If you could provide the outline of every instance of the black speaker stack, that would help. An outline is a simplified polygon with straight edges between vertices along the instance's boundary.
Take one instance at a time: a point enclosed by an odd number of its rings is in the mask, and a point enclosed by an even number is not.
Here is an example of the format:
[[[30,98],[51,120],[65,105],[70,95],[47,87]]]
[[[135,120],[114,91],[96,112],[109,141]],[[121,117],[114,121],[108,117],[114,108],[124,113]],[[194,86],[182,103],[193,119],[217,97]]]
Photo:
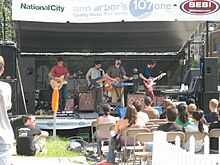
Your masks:
[[[18,115],[25,114],[26,112],[24,106],[25,103],[27,107],[27,113],[35,114],[35,61],[34,57],[30,57],[30,58],[23,57],[17,58],[18,56],[18,51],[16,45],[13,43],[3,43],[1,44],[0,45],[0,55],[3,56],[5,63],[4,72],[1,77],[1,80],[10,84],[12,89],[12,106],[11,113],[14,115]],[[20,72],[18,72],[17,63],[17,59],[19,59],[18,64]],[[22,92],[24,95],[25,100],[24,98],[23,100]],[[23,93],[21,87],[21,86],[23,86]]]
[[[200,59],[200,65],[202,80],[202,90],[200,99],[200,103],[201,109],[203,109],[205,113],[210,113],[209,106],[209,101],[214,98],[218,100],[219,100],[218,83],[218,58],[216,57],[205,57]]]

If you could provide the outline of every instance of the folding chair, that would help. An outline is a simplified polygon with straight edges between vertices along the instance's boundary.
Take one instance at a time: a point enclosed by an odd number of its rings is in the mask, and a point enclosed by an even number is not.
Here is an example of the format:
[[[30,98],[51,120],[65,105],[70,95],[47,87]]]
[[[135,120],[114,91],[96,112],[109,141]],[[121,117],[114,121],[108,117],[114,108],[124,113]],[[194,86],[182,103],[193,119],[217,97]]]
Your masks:
[[[152,132],[148,132],[146,133],[139,133],[134,136],[134,140],[133,153],[134,155],[133,164],[136,164],[136,157],[138,156],[142,157],[143,156],[152,156],[152,152],[145,151],[144,153],[143,149],[146,142],[153,142],[153,134]],[[137,144],[139,141],[140,145],[138,146],[136,146],[136,142]],[[141,164],[141,159],[140,157],[140,163],[138,164]],[[139,151],[136,150],[138,149]],[[141,151],[139,150],[141,149]],[[141,148],[140,147],[141,145]]]
[[[125,137],[124,141],[125,143],[123,144],[122,142],[123,147],[122,148],[124,155],[124,165],[127,162],[128,163],[127,159],[126,161],[127,157],[127,150],[132,150],[133,148],[134,136],[139,133],[143,133],[150,132],[150,130],[146,128],[125,128],[121,130],[120,135],[124,135],[124,139]]]
[[[149,122],[151,122],[155,124],[156,125],[158,124],[156,123],[167,122],[167,120],[165,119],[149,119]]]
[[[96,120],[95,122],[94,120],[91,124],[91,129],[92,139],[93,153],[95,153],[95,141],[94,128],[96,128],[97,124]]]
[[[114,127],[111,125],[115,125],[112,123],[106,123],[104,124],[100,124],[96,125],[96,129],[97,145],[99,147],[97,147],[100,152],[98,152],[99,156],[100,158],[101,156],[101,150],[99,145],[100,141],[109,142],[111,134],[110,128]]]
[[[195,141],[200,140],[204,140],[204,138],[209,134],[206,132],[201,132],[198,131],[194,132],[185,132],[185,144],[188,142],[191,136],[194,136],[195,140]],[[185,147],[186,149],[186,144]]]
[[[180,140],[180,143],[181,147],[185,138],[185,134],[182,132],[167,132],[167,141],[170,142],[175,142],[176,137],[179,136]]]
[[[209,136],[211,138],[217,138],[219,142],[219,146],[220,145],[220,128],[216,128],[211,130],[210,129]],[[209,150],[215,153],[218,153],[220,151],[216,150],[211,149]],[[220,147],[219,147],[219,148],[220,148]]]

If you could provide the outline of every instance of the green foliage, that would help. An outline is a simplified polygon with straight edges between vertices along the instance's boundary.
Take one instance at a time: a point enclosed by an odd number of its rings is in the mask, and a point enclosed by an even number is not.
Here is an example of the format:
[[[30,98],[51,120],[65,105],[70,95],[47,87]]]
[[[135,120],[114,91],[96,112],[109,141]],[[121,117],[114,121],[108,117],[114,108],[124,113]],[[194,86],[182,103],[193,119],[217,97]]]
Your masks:
[[[47,153],[44,153],[36,155],[38,157],[71,157],[82,156],[85,154],[75,151],[71,151],[67,150],[67,147],[69,143],[69,141],[65,138],[56,137],[55,139],[51,136],[47,138],[46,141],[45,149],[47,149]]]
[[[4,31],[2,26],[2,22],[4,21],[3,13],[5,16],[5,40],[14,41],[15,41],[15,33],[14,26],[12,20],[12,13],[11,8],[12,4],[12,0],[1,0],[0,3],[0,21],[1,19],[0,28],[0,40],[3,40],[4,39],[3,32]],[[4,11],[1,10],[3,9],[2,4],[4,7]]]

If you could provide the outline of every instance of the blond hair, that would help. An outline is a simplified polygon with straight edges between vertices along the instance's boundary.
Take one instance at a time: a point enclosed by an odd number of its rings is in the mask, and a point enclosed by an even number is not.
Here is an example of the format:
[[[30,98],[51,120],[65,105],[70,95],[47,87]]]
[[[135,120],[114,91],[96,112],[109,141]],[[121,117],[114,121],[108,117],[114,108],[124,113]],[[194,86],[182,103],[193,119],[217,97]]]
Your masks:
[[[193,112],[197,110],[197,106],[194,104],[192,103],[188,105],[187,109],[190,115],[191,113],[191,116]]]
[[[5,63],[4,64],[4,59],[1,55],[0,57],[0,69],[1,71],[4,67]]]
[[[216,108],[214,109],[218,108],[219,101],[216,99],[212,99],[209,101],[209,105],[214,108]]]

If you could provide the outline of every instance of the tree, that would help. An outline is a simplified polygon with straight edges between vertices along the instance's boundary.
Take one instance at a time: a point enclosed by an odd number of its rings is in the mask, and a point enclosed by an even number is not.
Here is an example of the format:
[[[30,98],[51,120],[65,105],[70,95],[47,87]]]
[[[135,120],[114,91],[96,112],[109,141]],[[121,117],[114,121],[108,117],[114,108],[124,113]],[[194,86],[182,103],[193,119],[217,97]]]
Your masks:
[[[4,40],[13,41],[15,40],[15,35],[14,26],[12,20],[12,0],[1,0],[0,6],[0,10],[1,14],[0,13],[1,25],[0,24],[1,31],[0,36],[0,40]]]

